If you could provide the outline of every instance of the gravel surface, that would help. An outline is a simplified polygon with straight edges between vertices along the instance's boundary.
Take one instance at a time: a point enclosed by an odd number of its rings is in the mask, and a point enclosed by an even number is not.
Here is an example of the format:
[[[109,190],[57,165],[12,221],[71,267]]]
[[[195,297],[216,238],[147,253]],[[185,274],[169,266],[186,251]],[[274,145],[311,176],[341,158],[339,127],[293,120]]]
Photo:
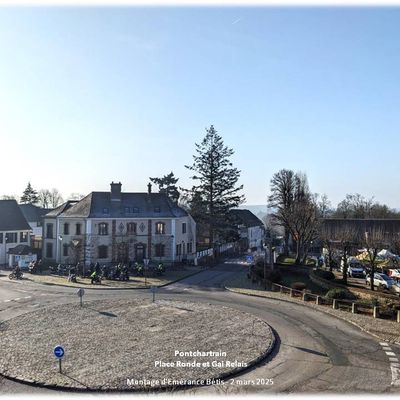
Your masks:
[[[353,314],[350,312],[342,310],[334,310],[332,306],[318,305],[309,301],[305,302],[300,297],[291,297],[287,294],[282,294],[278,292],[266,291],[260,288],[257,284],[253,284],[246,276],[242,276],[226,282],[225,283],[225,287],[230,290],[235,292],[249,295],[253,295],[298,303],[335,316],[345,320],[357,326],[361,329],[369,333],[382,340],[394,343],[400,344],[400,324],[395,321],[380,319],[375,319],[370,316],[361,314]]]
[[[263,356],[272,347],[274,340],[270,327],[263,321],[251,315],[228,308],[188,302],[157,300],[154,304],[148,300],[109,300],[109,301],[86,303],[83,308],[75,304],[44,308],[0,324],[0,336],[1,348],[0,371],[5,375],[27,379],[40,383],[78,388],[105,389],[119,389],[170,385],[168,378],[190,384],[189,380],[214,378],[251,363]],[[53,348],[59,344],[63,345],[66,352],[63,362],[63,374],[58,373],[58,363],[53,354]],[[198,351],[205,352],[225,352],[226,356],[176,356],[175,351]],[[192,362],[196,360],[201,366],[180,366],[166,367],[156,366],[155,361],[172,362]],[[223,362],[217,366],[207,366],[202,363]],[[128,378],[144,382],[128,382]]]

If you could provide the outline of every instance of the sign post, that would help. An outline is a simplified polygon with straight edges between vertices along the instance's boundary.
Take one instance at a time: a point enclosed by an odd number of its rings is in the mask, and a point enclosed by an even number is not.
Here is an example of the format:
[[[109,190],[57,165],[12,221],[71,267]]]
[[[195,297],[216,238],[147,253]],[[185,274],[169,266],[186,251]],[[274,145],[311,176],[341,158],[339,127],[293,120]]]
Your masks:
[[[144,269],[145,283],[145,287],[147,287],[147,273],[149,262],[150,260],[147,258],[143,260],[144,262]]]
[[[83,288],[81,288],[77,291],[77,294],[80,298],[80,305],[82,308],[83,304],[83,296],[85,292]]]
[[[57,345],[54,349],[53,351],[55,356],[59,361],[59,372],[61,375],[62,371],[62,359],[65,353],[63,346]]]
[[[150,288],[153,295],[152,303],[153,302],[155,301],[155,295],[157,290],[157,286],[151,286]]]

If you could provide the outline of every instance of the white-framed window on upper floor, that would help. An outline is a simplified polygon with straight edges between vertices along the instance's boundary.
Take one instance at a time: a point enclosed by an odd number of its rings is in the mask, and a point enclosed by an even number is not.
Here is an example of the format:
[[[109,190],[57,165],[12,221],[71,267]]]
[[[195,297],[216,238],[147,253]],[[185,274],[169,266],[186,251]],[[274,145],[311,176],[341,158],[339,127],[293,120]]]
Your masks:
[[[69,235],[69,223],[64,223],[64,235]]]
[[[20,241],[21,243],[26,242],[28,242],[28,232],[20,232]]]
[[[16,232],[14,233],[6,233],[6,242],[7,244],[12,243],[17,243],[18,239],[18,236]]]
[[[82,233],[81,228],[82,227],[81,223],[77,223],[76,226],[76,235],[81,235],[81,231]]]
[[[155,226],[155,233],[158,234],[165,234],[165,223],[161,222],[157,222]]]
[[[108,224],[106,223],[99,223],[98,226],[98,234],[103,236],[108,235]]]
[[[53,224],[51,223],[47,223],[46,226],[46,238],[49,239],[53,239]]]
[[[182,234],[186,234],[186,230],[187,226],[186,223],[182,223]]]

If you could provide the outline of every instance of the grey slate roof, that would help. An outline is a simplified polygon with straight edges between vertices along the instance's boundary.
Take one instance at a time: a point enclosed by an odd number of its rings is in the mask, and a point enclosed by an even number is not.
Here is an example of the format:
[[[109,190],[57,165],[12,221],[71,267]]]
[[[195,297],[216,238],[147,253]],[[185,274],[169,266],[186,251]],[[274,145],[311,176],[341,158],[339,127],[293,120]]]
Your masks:
[[[47,209],[35,206],[36,205],[30,204],[19,204],[19,206],[27,221],[30,222],[40,222],[45,214],[53,210],[51,209]]]
[[[30,230],[31,229],[25,217],[17,203],[16,200],[0,200],[0,231]]]
[[[45,217],[56,217],[74,205],[79,201],[75,200],[69,200],[56,208],[45,214]]]
[[[111,192],[93,192],[60,214],[63,217],[105,218],[168,218],[183,217],[188,215],[186,211],[171,201],[165,193],[157,193],[137,192],[135,193],[121,192],[121,201],[111,201]]]
[[[263,226],[264,226],[263,222],[250,211],[245,209],[232,209],[234,210],[230,210],[230,213],[238,223],[245,225],[246,227]]]

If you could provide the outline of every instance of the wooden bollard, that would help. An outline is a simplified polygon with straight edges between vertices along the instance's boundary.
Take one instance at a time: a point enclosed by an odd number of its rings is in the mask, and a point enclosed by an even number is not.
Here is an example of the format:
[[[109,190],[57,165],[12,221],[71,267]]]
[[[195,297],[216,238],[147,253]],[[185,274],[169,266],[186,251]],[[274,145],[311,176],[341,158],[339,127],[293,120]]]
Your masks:
[[[290,289],[290,297],[293,297],[293,289]]]
[[[302,300],[305,301],[307,301],[307,293],[303,292],[302,296]]]
[[[373,309],[373,318],[379,318],[379,308],[378,306],[374,306]]]
[[[398,310],[397,313],[397,322],[400,323],[400,310]]]
[[[280,286],[280,293],[283,293],[283,286]]]
[[[321,304],[320,297],[321,296],[317,296],[316,299],[316,305],[320,305]]]
[[[332,305],[333,309],[338,309],[338,303],[337,299],[333,299],[333,304]]]
[[[357,312],[357,305],[356,303],[352,303],[352,311],[350,311],[354,314],[358,313]]]

